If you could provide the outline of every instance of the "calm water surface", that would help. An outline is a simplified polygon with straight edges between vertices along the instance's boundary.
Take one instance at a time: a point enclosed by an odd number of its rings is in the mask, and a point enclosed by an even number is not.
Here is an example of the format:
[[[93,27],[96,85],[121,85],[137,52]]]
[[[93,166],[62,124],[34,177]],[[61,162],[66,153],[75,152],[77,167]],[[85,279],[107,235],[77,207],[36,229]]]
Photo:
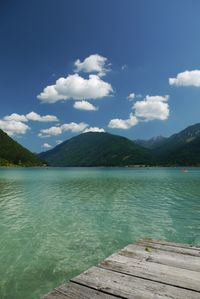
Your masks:
[[[0,299],[34,299],[103,259],[114,251],[139,238],[150,237],[194,244],[200,244],[199,228],[200,224],[200,169],[191,169],[186,173],[181,172],[180,169],[107,169],[100,168],[86,169],[2,169],[0,171]]]

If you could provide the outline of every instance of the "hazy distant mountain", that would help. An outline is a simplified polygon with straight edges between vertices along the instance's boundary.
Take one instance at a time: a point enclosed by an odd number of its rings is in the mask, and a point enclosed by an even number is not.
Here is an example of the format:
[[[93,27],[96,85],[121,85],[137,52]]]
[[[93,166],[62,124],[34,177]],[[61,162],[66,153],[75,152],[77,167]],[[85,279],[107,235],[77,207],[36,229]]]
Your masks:
[[[26,149],[15,141],[4,132],[0,129],[0,166],[14,165],[27,166],[41,166],[43,163],[39,157],[28,150]]]
[[[167,138],[162,136],[158,136],[147,140],[144,140],[140,139],[134,140],[135,143],[141,146],[149,149],[153,149],[157,147],[162,145],[166,140]]]
[[[175,134],[170,137],[165,139],[165,140],[161,145],[156,147],[156,151],[160,153],[163,152],[168,152],[168,153],[177,148],[191,142],[192,141],[199,137],[200,137],[200,124],[197,124],[190,126],[180,132]]]
[[[200,124],[196,124],[191,126],[190,126],[180,132],[169,137],[162,141],[160,145],[154,146],[153,151],[157,156],[160,164],[177,165],[200,165]]]
[[[144,147],[152,150],[152,154],[156,156],[157,165],[200,165],[200,123],[190,126],[178,133],[174,134],[168,138],[160,136],[152,138],[148,140],[135,140],[136,143]]]
[[[40,157],[44,159],[52,166],[123,166],[130,165],[147,164],[151,164],[153,159],[150,151],[136,144],[132,141],[124,137],[110,134],[108,133],[100,133],[88,132],[90,133],[85,133],[72,138],[55,147],[54,149],[41,153]]]

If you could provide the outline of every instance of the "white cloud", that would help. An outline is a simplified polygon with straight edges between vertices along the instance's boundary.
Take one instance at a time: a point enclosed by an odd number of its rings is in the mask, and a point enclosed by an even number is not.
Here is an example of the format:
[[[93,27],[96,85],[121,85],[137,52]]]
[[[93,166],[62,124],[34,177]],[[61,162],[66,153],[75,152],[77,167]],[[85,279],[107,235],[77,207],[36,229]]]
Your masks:
[[[125,63],[124,65],[122,65],[121,69],[124,70],[128,67],[127,66]]]
[[[142,95],[140,94],[136,94],[133,92],[131,93],[127,96],[127,98],[130,102],[131,101],[142,98]]]
[[[62,130],[61,127],[55,126],[53,126],[47,129],[43,129],[39,131],[41,132],[37,135],[40,137],[45,137],[56,136],[62,134]]]
[[[9,121],[16,121],[27,122],[27,119],[25,115],[21,115],[16,113],[11,113],[13,114],[4,117],[4,120]]]
[[[43,147],[41,148],[48,149],[52,148],[52,144],[51,146],[49,143],[45,143],[41,146]]]
[[[93,111],[97,111],[98,109],[99,108],[95,106],[87,101],[81,100],[83,101],[78,101],[74,103],[73,107],[76,109],[81,110]]]
[[[83,131],[83,130],[87,128],[85,127],[88,127],[88,124],[84,123],[85,122],[78,123],[72,122],[68,124],[63,124],[61,127],[63,131],[70,131],[75,133]]]
[[[42,116],[32,111],[33,112],[31,112],[27,114],[26,115],[27,120],[37,121],[42,122],[57,122],[58,120],[58,118],[56,116],[52,115],[48,115]]]
[[[176,74],[178,75],[174,78],[169,78],[169,83],[170,85],[181,86],[191,86],[200,87],[200,70],[194,70],[190,71],[186,70],[186,71]]]
[[[25,115],[21,115],[16,113],[11,113],[13,114],[4,117],[3,119],[7,121],[17,121],[26,122],[30,120],[32,121],[47,122],[53,122],[58,121],[58,118],[56,116],[52,115],[48,115],[42,116],[32,111],[32,112],[29,113]]]
[[[95,99],[99,99],[110,95],[113,91],[111,84],[108,83],[102,80],[99,76],[95,75],[89,75],[89,79],[85,79],[77,74],[73,74],[65,78],[60,78],[56,81],[55,85],[47,86],[40,95],[37,96],[38,99],[45,103],[54,103],[61,100],[74,99],[74,100]]]
[[[167,102],[169,98],[169,96],[168,95],[164,96],[151,96],[147,95],[143,100],[135,102],[133,106],[133,108],[135,111],[135,116],[142,119],[146,121],[155,120],[166,120],[169,116],[169,106]]]
[[[0,120],[0,128],[11,136],[16,135],[26,134],[29,129],[30,131],[30,127],[24,122],[27,122],[31,120],[33,121],[46,122],[53,122],[58,121],[58,118],[57,117],[52,115],[48,115],[42,116],[34,112],[31,112],[25,115],[21,115],[16,113],[13,113],[4,117],[4,118]]]
[[[130,93],[127,98],[130,100],[132,100],[136,97],[135,93]]]
[[[60,95],[56,89],[56,83],[55,85],[51,85],[44,88],[43,92],[42,92],[36,97],[40,100],[45,103],[54,103],[61,100],[65,100],[69,98],[61,93]],[[56,82],[57,84],[57,81]]]
[[[62,143],[64,141],[60,140],[56,140],[56,144],[58,145]]]
[[[60,126],[54,126],[47,129],[42,129],[38,135],[40,137],[47,137],[61,135],[63,132],[70,131],[74,133],[76,133],[84,131],[88,126],[89,125],[83,122],[78,123],[72,122],[71,123],[67,123]]]
[[[102,128],[96,127],[88,127],[90,128],[86,128],[83,132],[83,133],[92,132],[104,132],[106,131]]]
[[[80,59],[77,59],[74,64],[76,68],[75,67],[75,72],[80,72],[82,71],[88,73],[97,73],[99,77],[104,76],[109,70],[107,65],[106,67],[107,58],[102,56],[98,54],[93,54],[86,58],[81,62]]]
[[[138,122],[143,121],[160,120],[164,120],[168,118],[169,116],[169,108],[168,101],[169,97],[168,95],[162,96],[157,95],[155,96],[151,96],[147,95],[143,100],[137,101],[133,104],[134,113],[131,113],[128,119],[120,119],[118,118],[110,120],[109,124],[108,125],[109,128],[124,129],[128,129],[138,124]],[[140,98],[141,96],[140,94],[136,95],[134,93],[130,93],[128,97],[129,99]]]
[[[169,95],[162,96],[156,95],[157,96],[153,96],[145,95],[147,96],[143,99],[150,102],[167,102],[169,99]]]
[[[12,120],[0,120],[0,128],[4,131],[9,135],[11,136],[16,135],[25,134],[30,128],[29,126],[20,121]]]
[[[108,125],[109,128],[124,129],[128,129],[138,124],[138,119],[131,113],[128,119],[122,120],[124,119],[118,119],[118,118],[110,120],[109,124]]]

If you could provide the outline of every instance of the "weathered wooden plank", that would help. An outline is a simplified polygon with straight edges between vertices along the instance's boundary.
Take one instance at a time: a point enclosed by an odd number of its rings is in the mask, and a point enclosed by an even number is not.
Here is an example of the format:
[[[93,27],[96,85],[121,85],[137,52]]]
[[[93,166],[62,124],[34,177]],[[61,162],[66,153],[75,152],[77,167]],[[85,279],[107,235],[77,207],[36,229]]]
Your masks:
[[[111,295],[107,294],[106,294],[94,289],[92,289],[88,287],[71,282],[64,284],[57,288],[55,289],[58,291],[62,293],[62,294],[66,294],[70,299],[115,299],[117,298]]]
[[[166,265],[179,268],[186,269],[194,271],[200,271],[200,261],[199,257],[186,255],[181,254],[172,252],[166,252],[162,250],[147,247],[138,245],[131,244],[131,245],[126,246],[124,249],[119,252],[119,254],[131,257],[145,261],[157,263]]]
[[[100,290],[123,298],[132,299],[200,299],[199,293],[192,291],[152,281],[120,273],[97,267],[92,267],[87,271],[81,274],[72,280],[73,281],[89,287],[95,288],[96,290]]]
[[[47,294],[40,298],[43,299],[72,299],[72,298],[68,296],[56,291],[57,290],[53,290],[51,293]]]
[[[87,271],[76,277],[69,282],[57,288],[52,292],[41,298],[44,299],[114,299],[118,298],[129,299],[200,299],[200,247],[192,247],[186,244],[180,244],[154,240],[150,239],[146,239],[137,242],[136,244],[129,245],[119,252],[114,254],[101,263],[98,267],[93,267]]]
[[[174,247],[185,248],[197,250],[200,250],[200,246],[196,245],[195,246],[193,245],[182,243],[177,243],[165,241],[162,240],[162,241],[149,238],[146,238],[141,241],[144,241],[151,242],[155,244],[165,245],[169,245]]]
[[[151,262],[143,261],[136,259],[124,256],[118,254],[114,254],[108,258],[99,265],[100,267],[114,271],[139,277],[171,285],[189,289],[200,292],[200,272],[197,272],[179,268],[164,265]]]
[[[171,252],[179,253],[187,255],[195,256],[200,257],[200,247],[198,250],[196,247],[194,251],[194,248],[182,247],[174,246],[166,244],[155,243],[150,241],[143,240],[136,242],[136,245],[144,246],[148,248],[148,247],[151,248],[158,249]]]
[[[41,299],[115,299],[118,297],[110,295],[88,287],[71,282],[68,282],[64,284],[55,289],[50,293],[42,297]]]

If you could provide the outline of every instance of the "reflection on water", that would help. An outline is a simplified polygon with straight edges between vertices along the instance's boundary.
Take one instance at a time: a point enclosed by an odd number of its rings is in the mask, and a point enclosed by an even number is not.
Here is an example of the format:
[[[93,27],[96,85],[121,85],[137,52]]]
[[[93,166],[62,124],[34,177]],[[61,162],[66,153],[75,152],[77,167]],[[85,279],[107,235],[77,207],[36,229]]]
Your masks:
[[[200,244],[199,230],[200,210],[200,169],[192,169],[187,173],[183,173],[178,169],[100,169],[0,169],[0,294],[1,299],[34,299],[106,257],[114,251],[139,238],[150,237],[194,244]]]

